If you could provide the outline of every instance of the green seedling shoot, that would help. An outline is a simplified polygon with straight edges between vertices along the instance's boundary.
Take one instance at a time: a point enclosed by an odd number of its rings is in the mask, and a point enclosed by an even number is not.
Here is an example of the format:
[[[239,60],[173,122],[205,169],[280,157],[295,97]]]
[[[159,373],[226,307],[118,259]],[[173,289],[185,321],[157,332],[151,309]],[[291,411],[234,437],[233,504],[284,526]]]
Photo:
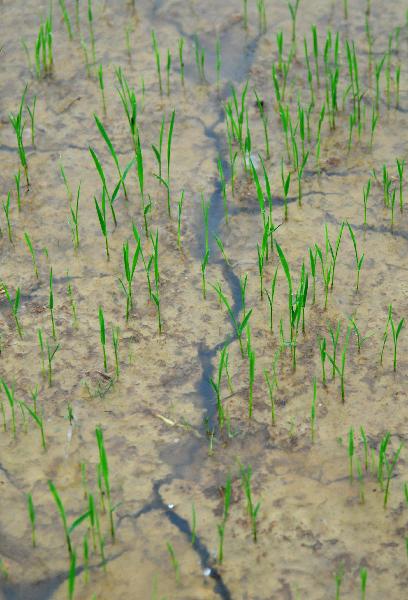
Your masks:
[[[278,269],[278,265],[275,269],[274,275],[271,282],[271,291],[267,290],[268,289],[265,290],[267,297],[269,305],[270,311],[270,331],[273,332],[273,310],[274,298],[276,286],[277,277]]]
[[[23,120],[23,113],[22,115],[27,89],[26,85],[20,103],[19,109],[16,115],[11,112],[9,116],[10,122],[14,130],[16,136],[19,156],[21,165],[24,171],[26,180],[27,188],[30,184],[28,174],[28,166],[25,149],[23,141],[23,136],[25,124],[25,120]]]
[[[4,292],[8,303],[11,309],[19,337],[22,339],[23,337],[22,332],[22,328],[18,316],[18,312],[20,307],[20,303],[21,295],[20,288],[17,288],[14,299],[12,299],[8,289],[4,282],[0,282],[0,287]]]
[[[54,314],[54,305],[53,282],[53,271],[51,266],[50,270],[49,281],[49,300],[48,307],[50,312],[51,322],[52,336],[55,341],[56,339],[56,332]]]
[[[167,550],[169,554],[171,563],[175,574],[176,582],[178,585],[180,582],[180,567],[179,562],[176,557],[173,545],[169,542],[167,542]]]
[[[248,323],[252,313],[252,309],[249,310],[245,315],[241,323],[238,322],[230,305],[224,293],[222,291],[221,286],[218,282],[216,285],[211,285],[216,292],[220,302],[224,305],[227,310],[229,316],[233,325],[235,332],[239,342],[242,357],[245,357],[244,350],[242,340],[243,331],[244,331]]]
[[[349,433],[348,440],[348,445],[349,467],[349,472],[350,482],[354,481],[353,480],[353,468],[354,446],[354,433],[353,428],[350,428]]]
[[[119,280],[126,297],[126,321],[129,320],[130,311],[132,310],[133,304],[132,284],[141,249],[140,239],[139,239],[132,259],[129,250],[129,244],[127,240],[123,245],[123,254],[124,276],[125,274],[124,280],[120,279]]]
[[[52,362],[54,358],[56,353],[60,347],[59,343],[52,348],[47,340],[46,345],[47,350],[48,372],[48,381],[50,388],[52,384]]]
[[[110,525],[110,533],[113,542],[115,539],[115,530],[113,516],[114,507],[112,507],[111,498],[110,478],[109,474],[109,470],[102,429],[97,427],[95,432],[98,444],[100,467],[102,475],[108,506],[109,517]]]
[[[9,387],[3,379],[1,379],[1,383],[4,391],[6,395],[10,408],[11,414],[12,430],[14,438],[16,437],[16,427],[15,408],[15,404],[14,387]]]
[[[105,240],[105,248],[107,260],[110,259],[108,239],[108,234],[106,214],[106,204],[105,191],[103,188],[102,193],[101,205],[100,206],[95,196],[94,198],[95,206],[102,234]]]
[[[257,517],[260,507],[260,501],[255,505],[252,496],[251,482],[252,474],[252,469],[250,465],[245,468],[241,465],[241,476],[242,486],[246,497],[247,503],[247,511],[250,518],[253,541],[256,542],[257,540]]]
[[[345,369],[347,353],[348,345],[351,332],[351,328],[348,326],[342,352],[341,359],[341,366],[339,367],[336,363],[333,357],[331,357],[328,353],[327,356],[331,363],[334,368],[339,375],[341,380],[341,397],[343,404],[345,400]]]
[[[32,544],[33,548],[36,547],[36,528],[35,530],[36,522],[36,514],[32,496],[31,494],[27,494],[27,500],[28,512],[31,526],[31,530]]]
[[[8,238],[10,243],[13,244],[12,227],[10,219],[10,207],[11,195],[10,190],[7,195],[7,199],[6,202],[2,201],[2,205],[5,216],[7,227]]]
[[[347,225],[353,245],[354,249],[355,256],[356,270],[356,290],[357,292],[359,288],[360,272],[363,264],[364,258],[364,252],[359,258],[357,247],[356,239],[353,231],[349,223],[347,223]]]
[[[394,455],[390,463],[385,456],[384,458],[386,473],[386,481],[384,493],[384,498],[383,505],[386,509],[388,501],[390,488],[390,482],[397,462],[404,443],[401,443]]]
[[[101,305],[99,305],[98,315],[99,319],[100,333],[100,340],[102,348],[103,354],[103,361],[104,371],[107,372],[107,365],[106,342],[106,333],[104,315],[103,310]]]

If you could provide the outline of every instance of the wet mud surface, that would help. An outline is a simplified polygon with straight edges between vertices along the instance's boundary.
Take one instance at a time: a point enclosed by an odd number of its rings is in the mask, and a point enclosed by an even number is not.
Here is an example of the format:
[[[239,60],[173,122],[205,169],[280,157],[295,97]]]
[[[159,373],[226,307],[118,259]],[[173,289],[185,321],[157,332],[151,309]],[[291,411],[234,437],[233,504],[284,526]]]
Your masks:
[[[272,63],[278,64],[277,33],[283,31],[285,61],[291,49],[292,22],[287,3],[265,0],[267,29],[260,32],[256,2],[248,2],[248,26],[245,30],[241,2],[150,1],[93,3],[96,62],[87,74],[81,37],[92,60],[86,4],[79,2],[79,30],[75,20],[75,3],[67,0],[74,40],[68,38],[59,3],[53,2],[53,70],[45,77],[35,77],[34,49],[41,21],[49,14],[47,2],[0,2],[2,30],[0,113],[0,194],[4,204],[10,189],[11,242],[4,207],[0,219],[0,378],[14,391],[16,428],[14,436],[11,407],[3,383],[0,392],[0,600],[42,600],[67,598],[70,563],[59,513],[47,481],[52,480],[61,496],[70,524],[88,509],[89,493],[95,498],[105,545],[105,563],[93,545],[88,519],[71,533],[77,557],[74,598],[83,599],[324,599],[336,597],[336,576],[341,578],[341,598],[359,598],[361,569],[367,569],[367,598],[404,598],[407,587],[407,464],[408,412],[406,395],[408,336],[404,327],[398,340],[398,365],[394,373],[390,326],[382,364],[380,357],[390,304],[396,324],[408,315],[407,208],[400,211],[397,160],[406,159],[408,37],[404,2],[384,6],[377,0],[350,3],[347,21],[340,1],[299,2],[295,52],[289,71],[285,101],[298,134],[297,105],[311,106],[303,44],[305,36],[312,56],[311,25],[317,25],[321,79],[310,118],[309,158],[304,173],[302,206],[298,205],[297,175],[293,172],[287,199],[287,221],[281,175],[291,170],[271,73]],[[88,147],[97,151],[111,195],[118,181],[116,166],[94,121],[96,112],[113,142],[122,171],[134,157],[131,133],[117,88],[119,66],[136,94],[138,131],[143,157],[148,232],[159,240],[159,293],[163,331],[159,336],[156,304],[150,296],[141,256],[135,269],[131,315],[126,321],[126,299],[119,280],[124,278],[123,245],[128,240],[132,257],[137,245],[132,227],[137,229],[146,261],[154,252],[152,238],[146,235],[137,167],[132,165],[126,177],[127,201],[121,189],[115,201],[116,227],[107,206],[109,262],[93,199],[101,200],[102,186]],[[292,367],[288,314],[288,283],[275,246],[265,261],[261,297],[257,246],[262,247],[263,221],[248,159],[249,155],[265,191],[261,156],[271,184],[273,237],[285,253],[296,292],[303,262],[309,274],[304,333],[300,325],[296,348],[296,371]],[[327,32],[339,33],[339,107],[334,131],[326,118],[322,126],[320,160],[316,161],[316,133],[321,107],[326,101],[323,53]],[[345,224],[326,309],[321,267],[317,261],[315,303],[308,248],[326,250],[325,225],[333,246],[343,223],[350,223],[363,264],[356,292],[355,252]],[[248,80],[244,129],[250,126],[251,150],[244,159],[238,145],[233,195],[225,109],[235,88],[239,100]],[[26,84],[29,107],[36,96],[34,147],[27,110],[24,137],[30,180],[28,188],[21,171],[21,211],[17,206],[15,179],[20,163],[9,113],[16,114]],[[360,138],[356,129],[348,150],[351,109],[346,41],[355,41],[364,115]],[[323,382],[319,343],[325,337],[329,356],[333,353],[330,332],[340,323],[338,362],[350,327],[345,367],[345,402],[340,395],[340,377],[326,357],[327,381]],[[98,480],[99,457],[95,429],[102,428],[108,461],[116,536],[111,541],[105,495],[100,498]],[[154,151],[164,117],[163,170],[165,174],[168,127],[175,109],[171,158],[169,219],[165,186],[159,183]],[[381,76],[378,121],[371,149],[371,114],[375,89],[375,65],[387,53],[392,33],[389,108],[384,70]],[[404,444],[391,476],[387,508],[383,506],[386,481],[379,480],[379,447],[388,431],[391,435],[386,455],[389,467],[400,444]],[[253,503],[260,502],[254,543],[241,470],[251,466]],[[221,423],[213,386],[224,346],[228,353],[228,371],[221,378],[221,401],[226,421]],[[37,330],[52,350],[59,343],[52,365],[52,386],[44,376]],[[227,477],[232,481],[231,505],[225,525],[224,556],[220,564],[218,525],[222,524]],[[382,165],[386,165],[397,200],[392,227],[390,207],[384,205]],[[79,183],[79,248],[74,249],[69,221]],[[24,337],[19,337],[3,283],[13,298],[20,288],[19,319]],[[264,131],[253,88],[263,100],[268,122],[270,158],[266,157]],[[32,409],[37,390],[37,412],[43,420],[47,446],[43,451],[38,426],[20,400]],[[160,50],[163,91],[160,95],[151,35],[154,29]],[[106,326],[107,370],[103,365],[98,308],[102,306]],[[255,354],[252,417],[248,415],[250,384],[248,346]],[[36,512],[36,548],[32,544],[27,495],[31,493]],[[49,306],[49,275],[52,267],[56,342],[53,338]],[[116,373],[111,330],[119,326],[119,378]],[[198,75],[195,44],[205,50],[205,81]],[[250,309],[249,328],[243,330],[243,355],[233,321],[240,324]],[[271,329],[267,294],[278,266]],[[177,43],[184,38],[185,85],[181,84]],[[273,381],[276,421],[273,425],[265,369]],[[354,428],[353,482],[349,476],[349,429]],[[37,279],[23,234],[29,233],[38,266]],[[103,65],[106,111],[105,115],[96,72]],[[184,190],[180,249],[178,245],[178,202]],[[216,36],[221,42],[221,76],[217,85]],[[202,290],[202,262],[207,249],[206,299]],[[311,421],[314,376],[317,381],[314,434]],[[225,176],[228,217],[226,221],[219,159]],[[396,70],[401,65],[399,107],[395,106]],[[372,179],[364,224],[363,187]],[[167,49],[171,51],[170,88],[167,95],[166,72]],[[366,33],[366,18],[374,41],[370,57]],[[204,231],[203,202],[208,206],[208,240]],[[89,567],[83,557],[83,537],[89,541]],[[363,338],[361,349],[349,318],[353,318]],[[215,290],[219,285],[229,304],[230,315]],[[60,171],[61,163],[74,198],[70,199]],[[176,578],[168,545],[177,559],[180,576]],[[367,436],[367,469],[361,428]],[[27,64],[22,38],[29,49],[31,65]],[[73,318],[71,298],[75,301],[77,320]],[[154,286],[154,263],[148,271]],[[247,274],[245,302],[241,291]],[[403,199],[408,198],[404,174]]]

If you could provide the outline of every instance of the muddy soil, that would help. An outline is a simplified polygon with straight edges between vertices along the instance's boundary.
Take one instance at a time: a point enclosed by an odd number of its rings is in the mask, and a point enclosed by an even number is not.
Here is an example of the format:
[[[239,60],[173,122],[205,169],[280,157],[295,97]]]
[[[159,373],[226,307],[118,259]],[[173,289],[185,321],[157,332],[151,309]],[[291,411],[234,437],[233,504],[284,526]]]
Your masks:
[[[387,508],[383,508],[386,483],[378,475],[380,442],[389,431],[388,467],[401,444],[406,445],[408,413],[406,398],[408,337],[404,327],[398,340],[398,364],[394,373],[391,324],[381,365],[380,357],[390,304],[395,324],[408,315],[406,185],[402,185],[402,211],[396,159],[407,159],[407,28],[404,2],[350,1],[347,20],[340,0],[299,1],[296,30],[296,51],[289,72],[285,99],[296,127],[298,102],[306,108],[311,100],[302,40],[306,37],[312,62],[314,102],[310,115],[309,157],[302,180],[303,198],[299,207],[296,173],[292,173],[285,218],[281,171],[291,171],[271,73],[272,63],[278,64],[277,33],[283,32],[285,61],[291,50],[292,22],[287,3],[265,0],[267,31],[260,30],[257,3],[249,2],[246,29],[242,2],[139,0],[133,5],[123,0],[93,2],[96,65],[93,61],[86,3],[79,2],[79,28],[75,18],[75,2],[66,1],[74,39],[70,42],[58,2],[53,4],[53,72],[36,78],[34,51],[40,24],[50,12],[46,1],[1,1],[0,192],[4,207],[0,219],[0,375],[2,379],[0,453],[0,600],[43,600],[67,598],[70,563],[60,516],[47,482],[53,481],[63,501],[69,524],[88,510],[89,494],[94,495],[105,542],[105,561],[94,547],[88,518],[71,532],[76,558],[75,599],[335,599],[337,576],[343,598],[359,598],[361,570],[367,569],[367,598],[403,599],[407,585],[407,506],[403,483],[408,480],[407,449],[403,447],[391,476]],[[250,156],[264,188],[261,156],[271,183],[273,236],[287,257],[296,291],[303,262],[310,275],[304,332],[299,328],[294,372],[289,341],[288,284],[275,246],[265,261],[261,296],[257,246],[262,247],[263,224],[255,185],[236,144],[235,189],[232,193],[225,109],[234,88],[239,99],[248,80],[244,126],[250,125]],[[115,147],[122,172],[134,157],[131,133],[118,90],[118,67],[136,93],[138,131],[143,154],[146,215],[149,234],[146,238],[137,167],[132,164],[126,178],[128,200],[121,189],[114,204],[117,226],[107,206],[109,262],[93,199],[101,200],[102,184],[88,147],[98,153],[110,195],[119,181],[115,164],[95,124],[94,113],[101,119]],[[146,263],[158,231],[159,294],[163,331],[159,335],[156,305],[149,291],[141,254],[133,277],[133,305],[126,321],[126,299],[119,280],[124,278],[123,245],[128,240],[132,256],[137,246],[132,227],[139,233]],[[327,114],[322,127],[320,160],[316,161],[316,134],[320,111],[326,101],[323,53],[327,32],[339,33],[339,79],[336,129],[330,129]],[[356,238],[358,257],[365,254],[357,292],[354,246],[345,224],[326,309],[321,266],[317,261],[315,303],[309,253],[318,244],[331,262],[324,226],[334,247],[342,224],[349,223]],[[26,102],[31,108],[36,97],[34,146],[27,109],[24,135],[30,186],[21,170],[21,211],[17,205],[15,177],[20,167],[16,138],[8,114],[16,114],[26,84]],[[355,41],[362,97],[361,132],[355,128],[348,148],[352,101],[345,41]],[[111,542],[106,494],[99,494],[97,426],[104,431],[116,536]],[[324,337],[328,355],[333,356],[331,334],[340,322],[337,366],[348,338],[345,366],[345,399],[341,399],[339,374],[326,357],[323,383],[319,345]],[[175,114],[171,158],[169,219],[165,186],[154,175],[159,170],[152,145],[158,146],[163,117],[163,180],[167,175],[167,139],[172,110]],[[380,77],[379,116],[372,147],[370,141],[376,67],[388,51],[391,34],[391,50]],[[260,502],[254,543],[241,470],[251,467],[253,504]],[[231,505],[225,526],[224,557],[220,563],[218,525],[222,524],[227,477],[232,479]],[[213,387],[224,346],[228,353],[228,372],[221,377],[221,423]],[[396,198],[393,226],[390,207],[384,205],[382,165],[387,167]],[[79,248],[74,248],[69,222],[79,184]],[[21,340],[2,284],[13,298],[20,289]],[[321,82],[316,86],[311,25],[317,25]],[[264,131],[253,88],[263,101],[270,141],[270,158],[266,157]],[[106,325],[107,369],[103,365],[98,308],[102,306]],[[31,494],[36,512],[36,548],[32,544],[26,494]],[[52,386],[47,379],[47,350],[40,351],[38,330],[51,352],[59,345],[52,363]],[[252,417],[248,416],[250,392],[248,346],[255,354]],[[160,91],[150,32],[158,37],[163,87]],[[47,448],[42,449],[39,429],[25,405],[34,410],[34,397],[38,416],[43,419]],[[49,302],[49,280],[52,267],[56,340],[52,336]],[[243,336],[243,355],[232,321],[239,323],[253,309]],[[277,272],[271,332],[268,298],[276,268]],[[273,423],[264,370],[272,382],[276,416]],[[353,480],[349,475],[349,429],[354,428]],[[197,72],[196,42],[205,53],[204,78]],[[96,70],[103,64],[106,111],[105,115]],[[119,326],[118,376],[111,332]],[[225,170],[227,221],[217,159]],[[32,241],[38,267],[37,279],[24,235]],[[222,69],[217,83],[216,38],[221,44]],[[179,39],[184,38],[184,80],[181,84]],[[314,376],[317,381],[314,434],[311,419]],[[14,390],[16,434],[6,387]],[[202,287],[202,260],[208,253],[205,300]],[[372,179],[364,224],[363,187]],[[184,196],[178,245],[178,203],[183,192]],[[166,77],[167,48],[172,53],[168,91]],[[219,285],[229,304],[230,315],[215,290]],[[83,538],[89,542],[89,567],[83,555]],[[208,207],[208,241],[205,234],[203,204]],[[5,209],[10,190],[10,238]],[[398,65],[401,69],[399,103],[396,99]],[[373,41],[371,53],[366,39],[367,22]],[[174,550],[179,578],[170,557],[169,547]],[[361,427],[367,436],[367,466]],[[63,165],[71,196],[60,174]],[[245,305],[241,285],[247,274]],[[387,96],[387,60],[391,80]],[[154,288],[154,265],[148,271]],[[357,323],[362,345],[351,324]],[[29,49],[30,65],[21,42]],[[87,74],[83,39],[89,62]]]

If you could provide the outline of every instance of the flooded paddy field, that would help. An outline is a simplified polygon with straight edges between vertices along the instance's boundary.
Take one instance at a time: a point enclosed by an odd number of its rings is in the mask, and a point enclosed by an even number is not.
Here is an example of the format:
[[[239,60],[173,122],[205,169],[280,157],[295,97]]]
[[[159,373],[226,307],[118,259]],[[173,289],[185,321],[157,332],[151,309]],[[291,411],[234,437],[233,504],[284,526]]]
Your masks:
[[[408,246],[406,154],[408,25],[405,2],[318,0],[229,0],[223,3],[174,0],[24,2],[1,1],[0,174],[0,600],[230,599],[241,600],[357,598],[405,598],[408,581],[408,426],[407,383]]]

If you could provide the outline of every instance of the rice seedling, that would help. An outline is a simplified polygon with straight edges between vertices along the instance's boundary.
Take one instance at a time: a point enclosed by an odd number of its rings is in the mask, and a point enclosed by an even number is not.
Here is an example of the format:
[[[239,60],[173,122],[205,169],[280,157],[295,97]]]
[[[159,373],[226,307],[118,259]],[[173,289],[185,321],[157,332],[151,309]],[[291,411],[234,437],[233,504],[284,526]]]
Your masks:
[[[273,381],[271,381],[269,372],[268,372],[265,368],[263,372],[265,380],[265,381],[267,385],[269,398],[271,406],[271,420],[272,426],[275,426],[276,422],[276,412],[274,396],[273,390],[274,386],[277,387],[276,385],[276,381],[275,376]]]
[[[41,441],[42,447],[45,451],[46,449],[46,444],[43,419],[39,416],[35,408],[32,410],[25,402],[21,401],[19,401],[20,407],[23,407],[30,415],[39,428],[41,436]],[[37,389],[37,393],[38,395],[38,391]]]
[[[217,410],[218,424],[221,432],[223,428],[225,423],[225,413],[222,401],[221,394],[221,387],[222,377],[223,373],[226,368],[227,352],[227,348],[228,347],[224,346],[221,352],[216,381],[210,378],[210,383],[215,393],[216,398]]]
[[[93,23],[93,19],[92,0],[88,0],[87,9],[88,23],[89,33],[91,45],[93,64],[94,66],[96,63],[96,56],[95,39]]]
[[[265,0],[257,0],[258,19],[259,21],[259,30],[260,34],[265,34],[267,30],[266,12],[265,7]]]
[[[41,363],[41,369],[42,377],[45,378],[45,350],[42,332],[42,330],[38,328],[37,333],[40,351]]]
[[[311,441],[313,445],[315,438],[316,414],[316,409],[317,387],[317,381],[315,376],[313,379],[313,395],[311,409]]]
[[[384,164],[382,168],[382,179],[384,198],[384,207],[388,207],[390,203],[390,191],[392,183],[391,177],[389,175],[388,170],[385,164]]]
[[[68,596],[69,600],[73,600],[74,596],[75,585],[76,571],[76,553],[74,549],[73,549],[70,556],[70,565],[68,577]]]
[[[7,385],[3,378],[0,380],[7,399],[10,407],[11,417],[12,429],[13,437],[16,438],[16,426],[15,409],[15,405],[14,386],[10,387]]]
[[[68,180],[66,176],[65,170],[63,165],[62,162],[59,165],[60,169],[60,173],[66,189],[69,202],[72,202],[73,196]]]
[[[77,309],[76,302],[74,298],[71,283],[68,283],[67,290],[67,294],[69,298],[72,312],[73,316],[73,326],[75,327],[77,324]]]
[[[371,180],[370,178],[367,182],[366,186],[363,187],[363,193],[364,213],[364,227],[366,227],[367,223],[367,208],[368,198],[370,193],[371,187]]]
[[[347,225],[353,245],[354,249],[355,256],[356,270],[356,291],[358,291],[359,287],[360,272],[363,264],[364,258],[364,252],[359,258],[357,247],[357,245],[354,233],[349,223],[347,223]]]
[[[101,93],[103,112],[105,116],[106,114],[106,104],[105,89],[103,72],[103,68],[102,64],[100,64],[98,70],[98,76],[99,86]]]
[[[99,305],[98,315],[99,319],[100,333],[100,340],[103,353],[103,361],[104,371],[107,372],[107,365],[106,342],[106,332],[104,316],[103,310],[101,305]]]
[[[54,500],[57,506],[58,510],[64,530],[65,538],[70,558],[71,558],[73,550],[72,545],[70,533],[67,520],[65,508],[56,487],[52,481],[48,479],[48,485]]]
[[[257,105],[262,123],[263,127],[265,143],[265,147],[266,159],[270,159],[270,149],[268,129],[268,120],[267,115],[265,109],[265,105],[264,101],[260,99],[255,89],[254,91],[256,98]]]
[[[131,39],[131,33],[135,30],[133,30],[132,26],[129,25],[125,27],[125,36],[126,48],[128,56],[129,61],[131,61],[132,56]]]
[[[157,74],[158,76],[159,88],[160,94],[161,96],[163,92],[162,83],[161,68],[160,53],[157,40],[156,34],[153,29],[151,33],[153,50],[155,57]]]
[[[115,375],[118,380],[119,378],[120,371],[119,360],[119,335],[120,331],[119,327],[114,327],[112,330],[112,341],[114,350],[115,368]]]
[[[325,294],[324,310],[327,310],[328,299],[328,295],[331,282],[332,278],[332,273],[333,263],[328,261],[328,253],[327,251],[328,249],[326,245],[326,253],[324,258],[321,248],[315,243],[315,248],[316,254],[320,261],[323,281],[324,286]]]
[[[225,223],[228,224],[228,209],[226,189],[226,181],[223,168],[222,161],[221,157],[218,157],[217,162],[218,170],[220,179],[222,196],[223,198],[224,211]]]
[[[84,39],[81,39],[81,47],[83,51],[84,55],[84,59],[87,77],[90,78],[91,76],[91,68],[90,64],[89,59],[88,47]]]
[[[240,288],[240,292],[242,307],[244,318],[246,314],[246,295],[248,280],[248,275],[247,273],[242,276],[240,276],[239,280]]]
[[[405,160],[401,160],[397,159],[397,167],[399,182],[399,198],[400,210],[402,213],[403,209],[403,177],[405,165]]]
[[[10,112],[9,119],[16,136],[17,143],[19,156],[21,165],[24,171],[27,186],[28,188],[30,184],[28,174],[28,166],[26,154],[24,145],[23,140],[23,135],[26,122],[23,118],[23,108],[27,91],[27,86],[26,86],[23,93],[18,111],[16,115]]]
[[[35,61],[37,78],[39,79],[41,75],[45,76],[51,72],[53,64],[53,41],[52,20],[51,15],[46,19],[45,23],[41,23],[35,46]]]
[[[345,400],[345,369],[347,353],[348,345],[351,332],[351,328],[348,326],[341,356],[341,367],[338,366],[334,358],[327,354],[327,357],[330,361],[335,370],[339,374],[341,381],[341,397],[343,404]]]
[[[268,289],[265,290],[267,297],[269,305],[270,311],[270,331],[273,332],[273,307],[276,284],[277,279],[278,267],[276,267],[271,283],[271,290],[270,294]]]
[[[71,217],[69,223],[71,230],[71,235],[73,243],[74,250],[77,250],[79,247],[79,201],[80,198],[81,182],[78,187],[76,197],[76,201],[74,207],[70,204],[70,213]]]
[[[344,17],[347,21],[348,17],[348,0],[343,0]]]
[[[21,210],[21,173],[20,168],[14,178],[16,186],[16,196],[18,212],[22,211]]]
[[[22,339],[23,337],[22,332],[22,328],[18,318],[18,312],[20,307],[20,303],[21,295],[20,288],[17,288],[14,299],[12,299],[8,289],[5,283],[1,282],[2,289],[6,297],[8,303],[11,309],[19,337]]]
[[[119,280],[126,297],[126,321],[130,320],[128,319],[133,306],[133,302],[132,285],[135,271],[138,261],[141,249],[140,238],[139,240],[132,258],[130,261],[129,246],[128,240],[123,245],[123,259],[125,282],[121,278]]]
[[[353,468],[354,446],[354,431],[352,427],[351,427],[349,431],[348,441],[348,445],[349,467],[349,472],[350,482],[354,481],[353,480]]]
[[[205,50],[202,46],[197,35],[194,36],[194,41],[195,61],[200,82],[204,83],[206,82],[205,71]]]
[[[283,161],[282,159],[281,166],[281,175],[282,185],[284,196],[284,218],[286,222],[288,219],[288,205],[287,203],[290,184],[291,176],[291,172],[289,171],[287,176],[286,177],[284,176],[283,165]]]
[[[110,481],[109,470],[102,429],[98,427],[95,432],[98,444],[99,455],[101,471],[107,500],[108,504],[108,508],[110,524],[110,533],[113,542],[115,539],[115,530],[114,526],[113,513],[114,509],[111,503],[111,494]]]
[[[326,113],[326,109],[324,103],[323,105],[320,114],[319,118],[316,142],[315,154],[316,166],[319,174],[320,172],[320,167],[319,160],[320,162],[321,142],[321,130],[324,119]]]
[[[326,338],[319,338],[319,350],[321,363],[322,373],[322,382],[323,386],[326,386],[326,372],[325,363],[327,355],[326,346],[327,345]]]
[[[356,335],[357,341],[357,347],[358,353],[360,353],[362,345],[370,336],[363,336],[358,328],[358,327],[353,316],[349,318],[350,322]]]
[[[203,259],[201,263],[202,283],[202,289],[203,299],[206,299],[206,281],[205,276],[206,272],[206,268],[208,264],[209,258],[209,250],[207,250],[204,255]]]
[[[33,548],[36,547],[36,513],[33,501],[32,496],[31,494],[27,494],[27,501],[28,511],[31,527],[31,532],[32,544]]]
[[[73,39],[73,35],[72,31],[71,20],[68,12],[66,7],[65,0],[59,0],[59,3],[61,10],[63,18],[67,31],[68,36],[70,41],[74,40]]]
[[[247,503],[247,511],[250,518],[253,541],[256,542],[257,540],[257,517],[260,507],[260,501],[255,505],[252,496],[251,482],[252,474],[252,469],[250,465],[246,468],[241,465],[241,476],[242,486],[246,497]]]
[[[171,116],[168,134],[167,141],[167,196],[167,200],[168,216],[171,217],[170,191],[170,173],[171,151],[172,141],[174,125],[175,117],[175,110],[173,110]]]
[[[179,562],[176,557],[173,545],[169,542],[167,542],[166,547],[167,545],[167,550],[169,554],[171,563],[175,574],[176,582],[178,585],[180,582],[180,567]]]
[[[184,83],[185,79],[184,74],[184,66],[185,68],[183,54],[184,42],[184,38],[182,37],[178,39],[179,60],[180,72],[181,84],[184,89]]]
[[[249,369],[249,386],[248,409],[248,417],[251,418],[253,411],[253,391],[255,376],[255,352],[251,350],[248,351]]]
[[[305,167],[309,157],[309,151],[307,151],[301,162],[297,162],[296,167],[297,176],[298,184],[298,206],[302,206],[302,179]],[[297,152],[296,155],[297,157]]]
[[[242,342],[242,336],[245,329],[248,323],[252,313],[252,309],[248,310],[240,324],[235,316],[230,304],[224,293],[222,291],[221,286],[218,282],[214,285],[210,284],[216,292],[220,303],[224,304],[230,318],[235,331],[235,334],[239,342],[242,357],[244,357],[244,350]]]
[[[371,126],[370,145],[370,149],[372,150],[374,137],[375,130],[377,126],[379,117],[378,112],[375,111],[374,106],[373,107],[372,111]]]
[[[390,226],[391,232],[393,232],[394,226],[394,213],[395,209],[396,193],[396,189],[394,188],[391,193],[390,201],[391,211],[391,221]]]
[[[361,426],[360,428],[361,438],[363,442],[364,454],[364,461],[365,469],[367,472],[368,468],[368,443],[366,434],[364,428]]]
[[[290,12],[292,23],[292,34],[291,38],[292,40],[292,44],[295,45],[296,41],[296,23],[298,8],[299,8],[300,0],[295,0],[294,5],[290,2],[288,2],[288,7]]]
[[[335,375],[336,371],[335,367],[337,356],[337,348],[339,339],[341,323],[340,320],[337,323],[336,330],[334,330],[330,325],[329,328],[329,332],[332,343],[333,350],[332,359],[333,357],[332,370],[332,378],[335,379]]]
[[[226,254],[224,246],[222,241],[219,237],[214,234],[213,235],[213,236],[220,250],[221,254],[224,259],[226,263],[226,264],[230,266],[231,264]]]
[[[217,34],[215,49],[216,58],[215,60],[216,74],[216,78],[217,88],[218,90],[220,86],[221,76],[221,68],[222,64],[221,51],[221,41],[218,34]]]
[[[181,249],[181,223],[182,213],[184,198],[184,191],[183,189],[181,194],[180,199],[177,204],[177,244],[180,251]]]
[[[33,147],[35,147],[35,112],[36,106],[37,96],[33,96],[33,104],[31,109],[27,102],[26,107],[29,114],[30,119],[31,133],[31,142]]]
[[[248,0],[243,0],[243,26],[246,31],[248,28]]]
[[[49,298],[48,307],[50,312],[51,324],[52,336],[55,341],[56,339],[56,332],[54,314],[54,304],[53,281],[53,271],[51,266],[50,270],[49,279]]]
[[[59,350],[60,346],[61,345],[57,344],[52,348],[47,339],[46,346],[47,350],[48,370],[48,383],[51,388],[52,384],[52,362],[54,358],[57,351]]]
[[[398,64],[395,69],[395,108],[398,109],[400,105],[400,84],[401,70],[401,66]]]
[[[391,478],[403,446],[402,442],[394,454],[394,455],[391,461],[388,461],[385,456],[386,477],[386,481],[384,493],[384,498],[383,505],[386,509],[388,501],[390,489],[390,484]]]
[[[13,243],[12,228],[11,222],[10,219],[10,205],[11,195],[10,190],[7,195],[7,199],[6,202],[2,201],[2,205],[5,216],[7,227],[8,238],[10,243]]]
[[[261,300],[263,297],[263,272],[266,258],[264,252],[264,247],[263,243],[261,248],[258,243],[257,245],[258,263],[259,276],[260,280],[260,294]]]
[[[388,316],[386,325],[385,330],[383,336],[383,343],[380,358],[380,364],[383,365],[383,356],[386,344],[388,337],[389,326],[391,326],[391,330],[393,341],[393,369],[395,373],[397,365],[397,355],[398,339],[402,329],[405,323],[405,319],[401,319],[397,326],[394,322],[393,315],[393,309],[392,305],[389,305]]]
[[[24,238],[27,246],[30,253],[33,265],[34,273],[37,279],[39,278],[38,268],[36,260],[35,252],[33,247],[32,242],[27,232],[24,232]]]
[[[170,96],[170,81],[171,61],[171,55],[170,50],[167,50],[166,72],[166,84],[167,96]]]
[[[302,328],[304,332],[304,309],[306,304],[308,289],[308,275],[305,270],[304,265],[302,265],[301,276],[297,292],[293,294],[292,280],[288,263],[284,254],[279,244],[275,242],[279,257],[288,282],[288,306],[290,329],[290,345],[291,349],[293,370],[296,371],[296,352],[298,331],[301,317],[303,312],[303,321]]]
[[[152,299],[156,305],[157,313],[158,324],[159,334],[163,333],[162,332],[162,328],[161,309],[161,303],[158,289],[156,289],[156,292],[152,292],[151,295]]]
[[[101,203],[100,206],[95,196],[94,197],[94,201],[97,214],[102,234],[105,240],[105,248],[107,260],[110,259],[108,239],[108,234],[106,214],[106,201],[105,192],[103,188],[102,193]]]
[[[382,70],[385,62],[386,56],[385,54],[382,59],[378,62],[375,63],[375,73],[376,85],[375,104],[377,114],[379,112],[380,92],[380,79]]]
[[[361,594],[361,600],[366,600],[366,596],[367,578],[368,573],[366,568],[361,568],[360,571]]]

